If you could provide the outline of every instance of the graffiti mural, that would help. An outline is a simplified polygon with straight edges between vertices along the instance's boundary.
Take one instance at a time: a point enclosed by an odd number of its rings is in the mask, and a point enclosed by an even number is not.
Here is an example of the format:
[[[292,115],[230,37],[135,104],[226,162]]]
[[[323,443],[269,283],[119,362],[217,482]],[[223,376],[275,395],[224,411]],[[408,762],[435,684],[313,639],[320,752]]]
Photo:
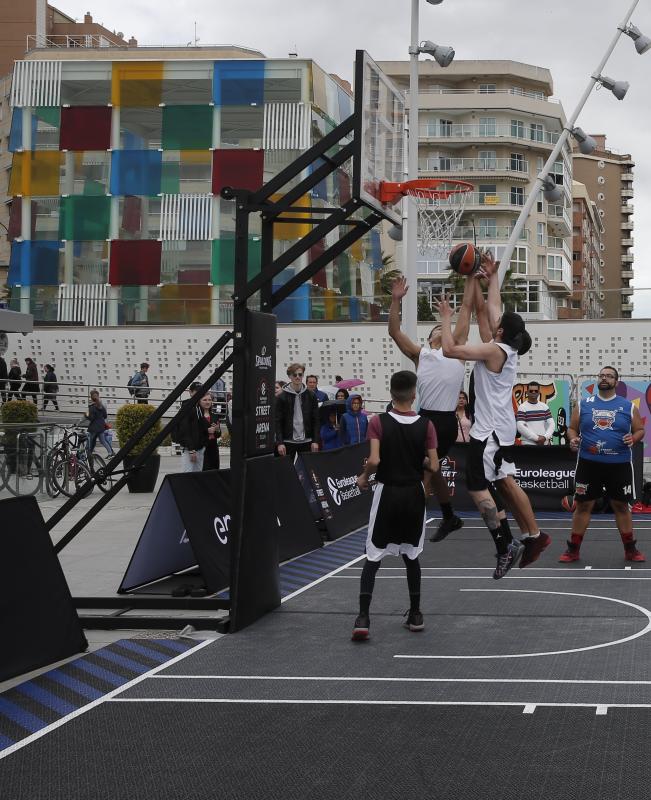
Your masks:
[[[548,405],[555,423],[555,432],[552,440],[552,444],[567,444],[566,430],[570,412],[570,381],[565,379],[556,379],[552,381],[540,380],[540,400]],[[513,389],[513,402],[516,410],[525,400],[528,382],[516,383]],[[532,376],[531,380],[536,380]]]

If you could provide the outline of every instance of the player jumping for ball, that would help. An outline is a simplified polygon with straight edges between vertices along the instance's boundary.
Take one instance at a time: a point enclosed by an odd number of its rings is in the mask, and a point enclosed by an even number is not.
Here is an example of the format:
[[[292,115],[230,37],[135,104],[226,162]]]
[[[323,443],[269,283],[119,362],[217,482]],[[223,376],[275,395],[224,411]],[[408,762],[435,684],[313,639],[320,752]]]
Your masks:
[[[475,285],[475,305],[482,343],[470,345],[455,344],[451,329],[452,309],[447,297],[443,296],[437,305],[441,320],[443,354],[448,357],[475,361],[474,375],[475,395],[474,420],[471,430],[467,469],[467,487],[495,543],[497,554],[497,563],[493,577],[500,580],[518,561],[523,568],[538,559],[552,539],[540,530],[527,496],[514,479],[515,469],[512,452],[517,429],[512,407],[512,391],[517,372],[518,356],[530,350],[531,340],[521,317],[512,311],[503,313],[496,264],[491,254],[481,255],[478,275],[488,279],[486,314],[482,313],[484,300],[479,281],[474,277],[467,277]],[[507,521],[500,521],[496,504],[489,491],[491,482],[495,485],[514,517],[522,533],[522,540],[513,539]]]

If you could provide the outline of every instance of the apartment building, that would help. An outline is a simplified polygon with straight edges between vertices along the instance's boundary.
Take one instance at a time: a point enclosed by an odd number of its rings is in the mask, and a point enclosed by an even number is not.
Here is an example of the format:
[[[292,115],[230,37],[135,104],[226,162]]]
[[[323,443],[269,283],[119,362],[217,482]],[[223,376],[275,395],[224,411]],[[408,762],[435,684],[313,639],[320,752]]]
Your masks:
[[[453,178],[471,182],[474,187],[452,241],[476,240],[478,245],[491,248],[499,259],[532,185],[557,141],[565,123],[565,114],[559,101],[554,99],[552,77],[548,69],[511,61],[455,61],[444,70],[433,61],[421,60],[419,67],[419,177]],[[551,172],[557,184],[563,187],[563,199],[550,205],[541,197],[527,221],[511,262],[514,284],[517,288],[517,310],[530,318],[556,319],[560,309],[571,303],[572,279],[572,253],[571,249],[572,161],[569,145],[564,147]],[[421,255],[419,262],[419,289],[434,292],[444,283],[447,267],[446,260],[434,252]],[[409,62],[380,62],[381,66],[390,77],[409,94]]]
[[[604,279],[601,268],[601,247],[604,228],[596,203],[589,195],[586,186],[573,180],[573,232],[572,247],[573,291],[568,306],[559,309],[559,319],[598,319],[606,315],[603,306],[605,300],[605,294],[603,290]]]
[[[633,176],[634,162],[630,154],[619,154],[606,146],[606,136],[602,134],[592,134],[598,146],[591,155],[582,155],[577,151],[573,152],[574,172],[575,178],[585,185],[590,196],[595,199],[598,213],[602,221],[604,230],[600,247],[601,253],[601,268],[604,315],[608,318],[631,318],[633,307],[633,287],[631,283],[634,276],[633,237]]]

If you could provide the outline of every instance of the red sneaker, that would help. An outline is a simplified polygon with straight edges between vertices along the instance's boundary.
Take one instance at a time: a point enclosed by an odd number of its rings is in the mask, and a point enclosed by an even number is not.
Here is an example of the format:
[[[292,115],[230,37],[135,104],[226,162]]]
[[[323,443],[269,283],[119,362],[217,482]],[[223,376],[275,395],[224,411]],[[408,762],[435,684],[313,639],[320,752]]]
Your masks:
[[[645,562],[646,560],[645,555],[636,548],[636,541],[634,540],[627,543],[624,548],[625,550],[625,560],[635,562]]]
[[[539,534],[536,538],[529,537],[523,538],[521,541],[525,548],[519,563],[519,568],[524,568],[537,560],[545,549],[551,544],[551,537],[541,530]]]
[[[640,501],[636,501],[631,508],[631,512],[634,513],[646,513],[646,507]]]
[[[566,563],[572,562],[580,560],[580,546],[575,544],[570,541],[567,541],[567,549],[559,558],[559,562]]]

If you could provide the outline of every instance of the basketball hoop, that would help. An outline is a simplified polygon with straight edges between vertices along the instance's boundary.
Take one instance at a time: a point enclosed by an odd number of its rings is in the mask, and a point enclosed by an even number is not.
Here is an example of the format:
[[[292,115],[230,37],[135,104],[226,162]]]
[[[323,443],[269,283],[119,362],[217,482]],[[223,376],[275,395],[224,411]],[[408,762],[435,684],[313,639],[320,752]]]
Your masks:
[[[473,184],[465,181],[452,179],[418,179],[399,183],[381,182],[379,198],[383,203],[393,204],[404,196],[414,197],[418,211],[418,230],[419,250],[421,254],[432,252],[446,255],[450,247],[455,229],[463,213],[470,193],[474,188]]]

